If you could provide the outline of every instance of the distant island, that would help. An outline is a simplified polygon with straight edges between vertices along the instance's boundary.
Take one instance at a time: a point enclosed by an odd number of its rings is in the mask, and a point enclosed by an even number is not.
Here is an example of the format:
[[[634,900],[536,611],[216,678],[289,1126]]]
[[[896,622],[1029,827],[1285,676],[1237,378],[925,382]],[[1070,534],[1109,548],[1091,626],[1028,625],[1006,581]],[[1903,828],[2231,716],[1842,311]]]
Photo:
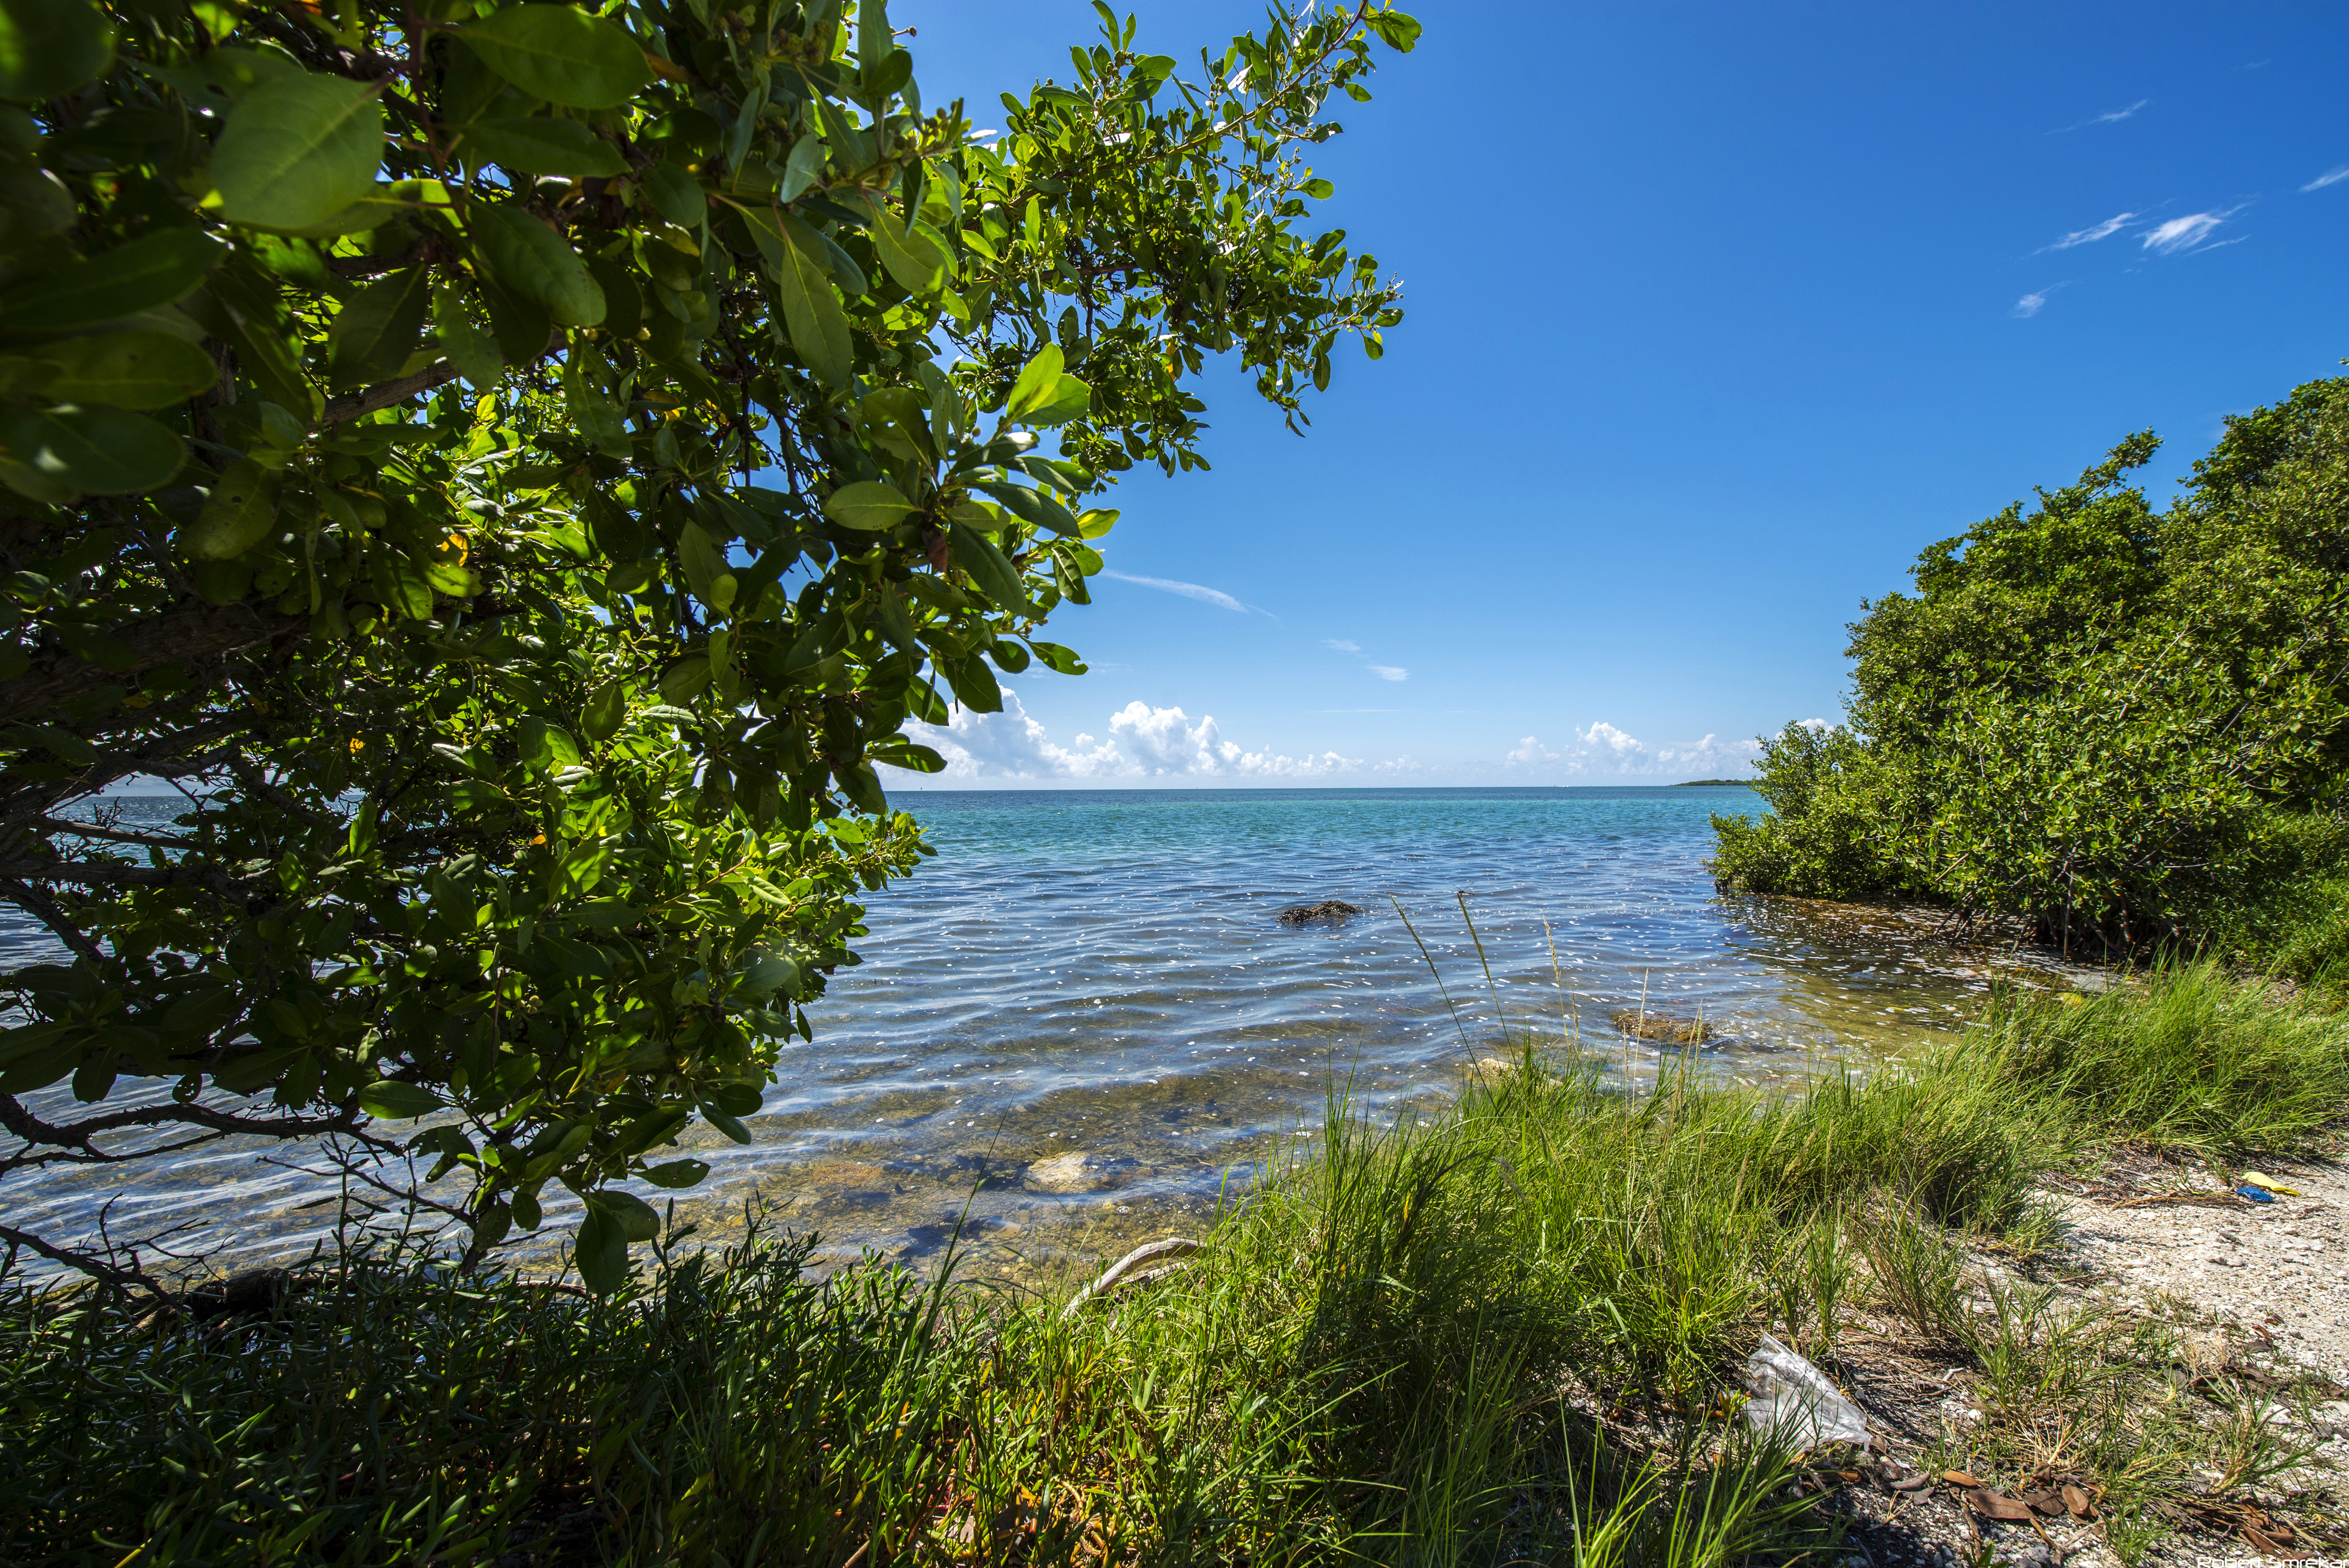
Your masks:
[[[1754,781],[1748,779],[1707,779],[1703,780],[1682,781],[1671,787],[1698,787],[1728,786],[1750,787]]]

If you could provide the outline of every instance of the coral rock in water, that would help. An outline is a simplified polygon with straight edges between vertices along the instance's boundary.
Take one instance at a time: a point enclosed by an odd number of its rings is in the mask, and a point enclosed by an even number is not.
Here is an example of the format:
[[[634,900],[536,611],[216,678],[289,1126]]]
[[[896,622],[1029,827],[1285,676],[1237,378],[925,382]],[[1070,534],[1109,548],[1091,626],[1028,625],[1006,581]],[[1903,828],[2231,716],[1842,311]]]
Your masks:
[[[1311,921],[1340,919],[1364,912],[1359,907],[1336,899],[1329,899],[1316,904],[1296,906],[1281,910],[1277,917],[1280,923],[1290,926],[1299,926]]]

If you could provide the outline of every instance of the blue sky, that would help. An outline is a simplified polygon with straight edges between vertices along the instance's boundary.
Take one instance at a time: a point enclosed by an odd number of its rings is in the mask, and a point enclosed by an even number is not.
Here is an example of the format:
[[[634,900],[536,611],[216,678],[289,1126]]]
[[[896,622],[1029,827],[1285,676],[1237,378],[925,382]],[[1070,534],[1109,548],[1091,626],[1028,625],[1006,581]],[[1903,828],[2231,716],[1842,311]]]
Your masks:
[[[2349,6],[1748,4],[1419,5],[1425,36],[1409,57],[1381,50],[1373,103],[1349,106],[1317,165],[1339,188],[1317,212],[1405,282],[1407,316],[1378,364],[1348,351],[1300,441],[1226,372],[1209,377],[1211,474],[1129,476],[1096,604],[1054,619],[1093,671],[1012,680],[1018,709],[936,736],[957,765],[932,784],[1562,784],[1741,773],[1755,733],[1841,711],[1844,628],[1866,598],[1900,586],[1918,548],[2087,466],[2125,432],[2151,426],[2165,438],[2152,488],[2165,497],[2230,413],[2272,400],[2349,356],[2349,122],[2337,80],[2349,57]],[[1084,0],[895,0],[929,102],[964,95],[985,127],[999,90],[1070,73],[1067,50],[1097,32]],[[1144,5],[1138,47],[1190,60],[1261,15],[1252,5]]]

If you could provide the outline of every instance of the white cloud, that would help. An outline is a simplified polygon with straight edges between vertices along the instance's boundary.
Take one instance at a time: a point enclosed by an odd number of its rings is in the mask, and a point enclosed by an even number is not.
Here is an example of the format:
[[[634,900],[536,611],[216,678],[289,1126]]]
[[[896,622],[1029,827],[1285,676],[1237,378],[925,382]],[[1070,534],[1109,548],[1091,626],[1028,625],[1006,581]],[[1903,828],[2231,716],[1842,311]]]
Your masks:
[[[1079,734],[1070,748],[1052,744],[1043,725],[1026,714],[1016,691],[1004,691],[1004,711],[984,715],[957,705],[945,727],[914,722],[905,726],[908,738],[935,748],[949,763],[942,777],[1089,778],[1112,776],[1131,769],[1112,742],[1095,742],[1092,735]]]
[[[1132,575],[1113,570],[1105,570],[1102,575],[1114,579],[1189,597],[1238,613],[1248,613],[1249,607],[1230,595],[1208,587],[1182,581]]]
[[[1066,748],[1053,742],[1042,724],[1025,713],[1017,693],[1007,690],[1003,712],[982,715],[957,706],[947,725],[906,724],[908,738],[935,748],[949,764],[936,779],[953,781],[1074,779],[1129,783],[1159,777],[1230,778],[1234,780],[1319,778],[1363,770],[1366,763],[1331,752],[1295,758],[1271,750],[1251,751],[1223,738],[1212,715],[1192,724],[1183,708],[1155,708],[1136,700],[1111,717],[1106,741],[1081,733]],[[1398,763],[1381,763],[1381,771],[1394,771]]]
[[[2349,179],[2349,163],[2332,169],[2299,188],[2302,193],[2313,192]]]
[[[1408,680],[1409,673],[1406,668],[1371,664],[1364,667],[1381,680],[1392,682],[1401,682]]]
[[[2201,212],[2168,221],[2146,233],[2141,242],[2144,248],[2165,255],[2202,247],[2218,227],[2224,223],[2230,213]]]
[[[1349,639],[1330,639],[1323,640],[1323,646],[1338,651],[1356,655],[1361,651],[1361,644]]]
[[[1206,716],[1194,727],[1182,708],[1153,708],[1136,700],[1110,719],[1112,734],[1143,773],[1154,776],[1315,777],[1361,768],[1363,763],[1330,751],[1315,757],[1293,758],[1266,751],[1253,753],[1221,737],[1213,716]]]
[[[1523,738],[1517,748],[1507,753],[1505,763],[1509,766],[1540,765],[1560,761],[1558,754],[1547,748],[1537,737],[1529,735]]]
[[[2072,232],[2033,254],[2068,249],[2099,241],[2114,234],[2138,216],[2135,212],[2120,213],[2084,229]]]
[[[2011,310],[2011,316],[2019,318],[2027,319],[2035,316],[2044,306],[2052,289],[2043,289],[2024,296],[2018,299]]]
[[[1723,742],[1711,733],[1695,742],[1651,745],[1603,720],[1574,734],[1566,750],[1554,752],[1536,736],[1526,736],[1503,759],[1507,769],[1603,777],[1644,776],[1668,778],[1722,776],[1744,770],[1760,752],[1752,742]]]
[[[1825,732],[1834,727],[1830,722],[1823,718],[1812,718],[1797,722],[1800,727],[1820,732]]]
[[[2150,102],[2149,99],[2138,100],[2124,109],[2104,112],[2069,126],[2060,128],[2050,134],[2060,134],[2095,125],[2119,122],[2132,118]]]

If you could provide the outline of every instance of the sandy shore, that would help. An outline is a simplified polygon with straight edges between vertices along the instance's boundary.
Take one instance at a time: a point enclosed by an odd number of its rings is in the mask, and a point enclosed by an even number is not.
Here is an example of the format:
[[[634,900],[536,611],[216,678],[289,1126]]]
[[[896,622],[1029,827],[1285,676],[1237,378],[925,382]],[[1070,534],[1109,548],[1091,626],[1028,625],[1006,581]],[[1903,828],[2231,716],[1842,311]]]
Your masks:
[[[2055,1245],[2026,1262],[1978,1254],[1982,1271],[2054,1286],[2066,1306],[2157,1320],[2173,1327],[2180,1356],[2163,1375],[2179,1389],[2210,1379],[2271,1398],[2267,1417],[2280,1437],[2311,1451],[2291,1472],[2261,1484],[2206,1492],[2164,1513],[2168,1534],[2141,1548],[2143,1563],[2186,1565],[2259,1560],[2349,1563],[2349,1532],[2341,1522],[2332,1485],[2349,1447],[2349,1168],[2333,1162],[2267,1162],[2261,1168],[2292,1191],[2265,1205],[2235,1196],[2201,1168],[2124,1158],[2085,1181],[2066,1181],[2052,1191],[2063,1225]],[[1993,1562],[2034,1567],[2122,1568],[2123,1558],[2093,1501],[2083,1518],[2055,1501],[2025,1521],[1986,1519],[1944,1475],[1961,1463],[1983,1421],[1977,1373],[1953,1354],[1921,1345],[1907,1323],[1861,1313],[1850,1322],[1834,1373],[1869,1417],[1877,1451],[1855,1469],[1816,1475],[1852,1521],[1847,1563],[1866,1567]],[[2031,1481],[2013,1476],[1981,1478],[1995,1490],[2022,1497]],[[2052,1490],[2062,1480],[2051,1472],[2038,1485]]]

